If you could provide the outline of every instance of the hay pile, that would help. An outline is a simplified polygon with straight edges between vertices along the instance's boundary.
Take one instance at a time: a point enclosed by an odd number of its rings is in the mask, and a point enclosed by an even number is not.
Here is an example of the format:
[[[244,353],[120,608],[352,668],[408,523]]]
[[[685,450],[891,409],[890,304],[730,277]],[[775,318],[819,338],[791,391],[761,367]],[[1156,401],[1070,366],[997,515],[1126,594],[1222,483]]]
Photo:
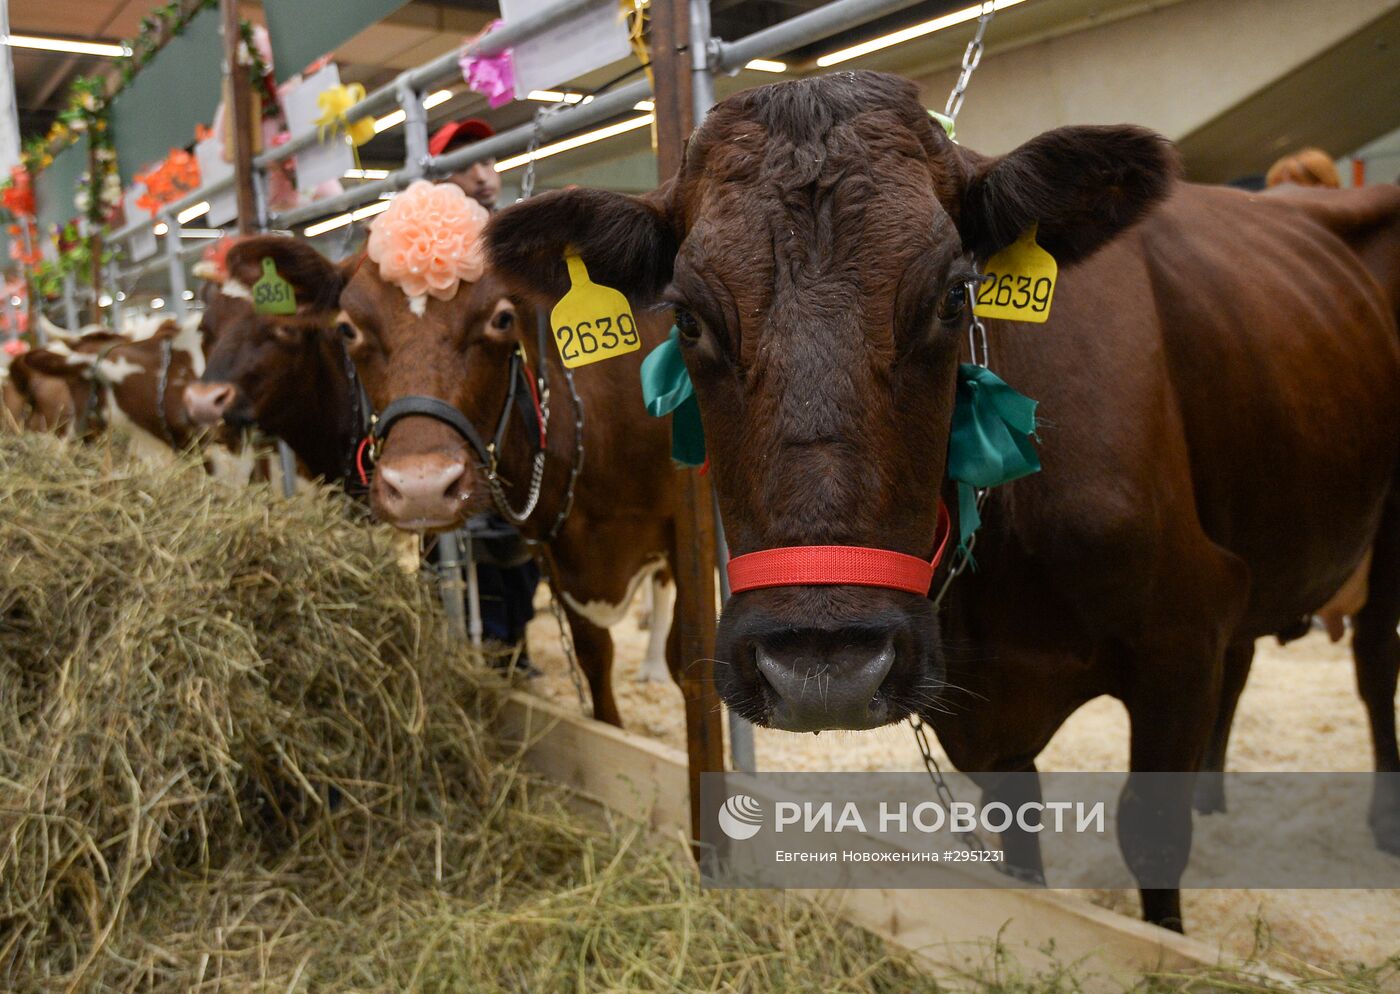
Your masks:
[[[566,990],[904,991],[934,988],[869,937],[800,902],[778,904],[762,894],[701,894],[686,862],[566,810],[565,799],[494,754],[485,732],[494,692],[445,633],[431,590],[395,569],[385,535],[351,521],[340,501],[313,495],[277,500],[264,488],[235,492],[207,482],[197,465],[137,469],[110,448],[75,448],[32,435],[0,442],[0,990],[20,992],[155,991],[551,991]]]

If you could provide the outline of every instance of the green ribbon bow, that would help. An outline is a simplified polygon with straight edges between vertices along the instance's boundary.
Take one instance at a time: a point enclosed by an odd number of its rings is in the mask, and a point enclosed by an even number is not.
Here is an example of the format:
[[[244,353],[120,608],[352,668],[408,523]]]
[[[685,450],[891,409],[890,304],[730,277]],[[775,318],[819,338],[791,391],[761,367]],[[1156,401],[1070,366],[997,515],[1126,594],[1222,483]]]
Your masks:
[[[957,483],[960,539],[959,548],[966,552],[967,542],[980,523],[975,490],[996,486],[1038,472],[1042,467],[1032,442],[1036,427],[1036,402],[1014,390],[987,368],[967,363],[959,365],[946,474]]]
[[[672,457],[675,462],[688,467],[701,466],[706,460],[706,447],[698,403],[680,348],[678,328],[672,326],[667,340],[649,353],[641,365],[641,380],[644,402],[649,413],[657,418],[672,413]]]
[[[987,368],[971,364],[959,364],[946,474],[957,483],[959,514],[959,548],[966,552],[967,542],[980,524],[976,501],[976,490],[996,486],[1037,472],[1042,467],[1032,442],[1036,428],[1036,402],[1014,390]],[[642,395],[649,414],[660,417],[672,413],[672,458],[679,464],[697,467],[705,462],[706,448],[697,399],[681,353],[678,329],[672,328],[667,340],[648,354],[641,366]]]

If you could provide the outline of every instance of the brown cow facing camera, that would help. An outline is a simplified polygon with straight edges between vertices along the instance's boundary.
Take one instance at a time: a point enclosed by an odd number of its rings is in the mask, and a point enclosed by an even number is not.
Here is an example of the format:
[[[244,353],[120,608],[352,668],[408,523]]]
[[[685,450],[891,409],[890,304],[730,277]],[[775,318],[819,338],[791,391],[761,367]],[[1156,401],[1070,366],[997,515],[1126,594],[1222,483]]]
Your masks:
[[[1266,197],[1176,181],[1176,155],[1165,139],[1135,126],[1056,128],[995,159],[955,145],[929,118],[912,83],[881,73],[845,72],[747,90],[718,103],[692,135],[676,180],[643,198],[583,189],[546,194],[500,213],[488,233],[491,262],[510,287],[549,298],[564,289],[563,248],[577,249],[597,281],[629,292],[635,306],[671,305],[697,393],[727,536],[735,555],[825,544],[931,557],[940,505],[957,506],[945,469],[958,363],[968,362],[969,286],[989,257],[1032,227],[1061,270],[1048,323],[988,320],[991,369],[1040,404],[1042,472],[990,491],[972,569],[959,577],[937,609],[928,597],[881,587],[796,583],[737,593],[723,609],[715,679],[726,703],[756,722],[782,728],[864,727],[917,714],[933,726],[954,764],[978,777],[989,800],[1034,801],[1039,789],[1008,796],[999,772],[1035,771],[1035,758],[1070,712],[1100,694],[1120,698],[1131,717],[1130,768],[1136,773],[1222,768],[1225,737],[1258,637],[1289,629],[1341,586],[1374,542],[1367,601],[1357,617],[1354,650],[1379,770],[1398,771],[1394,701],[1400,658],[1400,333],[1400,188],[1293,192]],[[1131,776],[1119,803],[1119,826],[1158,825],[1171,841],[1148,849],[1119,834],[1133,872],[1177,879],[1189,858],[1192,824],[1190,777],[1168,798],[1147,802]],[[1382,783],[1373,799],[1370,826],[1380,847],[1400,854],[1400,790]],[[1146,919],[1181,929],[1179,891],[1143,890]],[[1014,829],[1001,840],[1012,865],[1041,871],[1036,836]]]
[[[259,236],[239,240],[227,250],[226,270],[208,271],[201,295],[205,305],[199,328],[207,361],[201,378],[184,390],[184,402],[191,418],[199,425],[239,433],[254,428],[288,443],[307,478],[345,485],[355,480],[355,455],[367,413],[336,319],[341,278],[338,269],[307,243],[283,236]],[[254,311],[251,286],[261,277],[263,259],[272,259],[279,275],[293,286],[298,311],[291,315],[258,314]]]

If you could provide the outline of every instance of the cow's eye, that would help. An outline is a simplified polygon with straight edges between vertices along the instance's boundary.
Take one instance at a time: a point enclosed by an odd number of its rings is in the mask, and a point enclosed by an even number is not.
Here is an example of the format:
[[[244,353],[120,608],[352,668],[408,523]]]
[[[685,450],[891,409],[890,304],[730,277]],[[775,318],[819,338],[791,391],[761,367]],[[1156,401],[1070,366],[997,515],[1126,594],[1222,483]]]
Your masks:
[[[962,315],[966,308],[968,299],[966,284],[956,283],[946,291],[939,305],[938,316],[941,321],[950,323],[959,319]]]
[[[677,307],[675,311],[675,323],[682,341],[693,343],[700,339],[700,324],[693,314],[683,308]]]
[[[359,329],[353,324],[347,321],[341,321],[337,327],[338,332],[341,336],[348,348],[353,348],[359,345],[363,340],[363,336]]]
[[[515,312],[510,309],[502,309],[493,316],[490,322],[491,327],[496,330],[504,332],[512,328],[515,322]]]

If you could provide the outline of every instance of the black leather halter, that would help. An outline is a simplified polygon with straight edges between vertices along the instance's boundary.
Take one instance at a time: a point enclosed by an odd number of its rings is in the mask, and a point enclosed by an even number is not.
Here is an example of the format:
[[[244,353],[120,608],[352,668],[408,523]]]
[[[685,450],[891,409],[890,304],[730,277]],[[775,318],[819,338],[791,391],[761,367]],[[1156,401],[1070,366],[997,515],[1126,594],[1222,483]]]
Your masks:
[[[438,398],[424,395],[409,395],[395,399],[372,418],[369,434],[372,463],[392,427],[404,417],[427,417],[449,426],[469,444],[490,479],[495,479],[497,463],[511,419],[513,409],[518,410],[527,430],[533,451],[539,452],[547,443],[545,417],[540,405],[547,402],[549,386],[548,367],[544,350],[547,343],[547,322],[542,318],[538,325],[539,348],[538,394],[531,378],[523,347],[519,344],[511,356],[508,377],[508,392],[490,442],[484,440],[474,423],[453,405]]]

